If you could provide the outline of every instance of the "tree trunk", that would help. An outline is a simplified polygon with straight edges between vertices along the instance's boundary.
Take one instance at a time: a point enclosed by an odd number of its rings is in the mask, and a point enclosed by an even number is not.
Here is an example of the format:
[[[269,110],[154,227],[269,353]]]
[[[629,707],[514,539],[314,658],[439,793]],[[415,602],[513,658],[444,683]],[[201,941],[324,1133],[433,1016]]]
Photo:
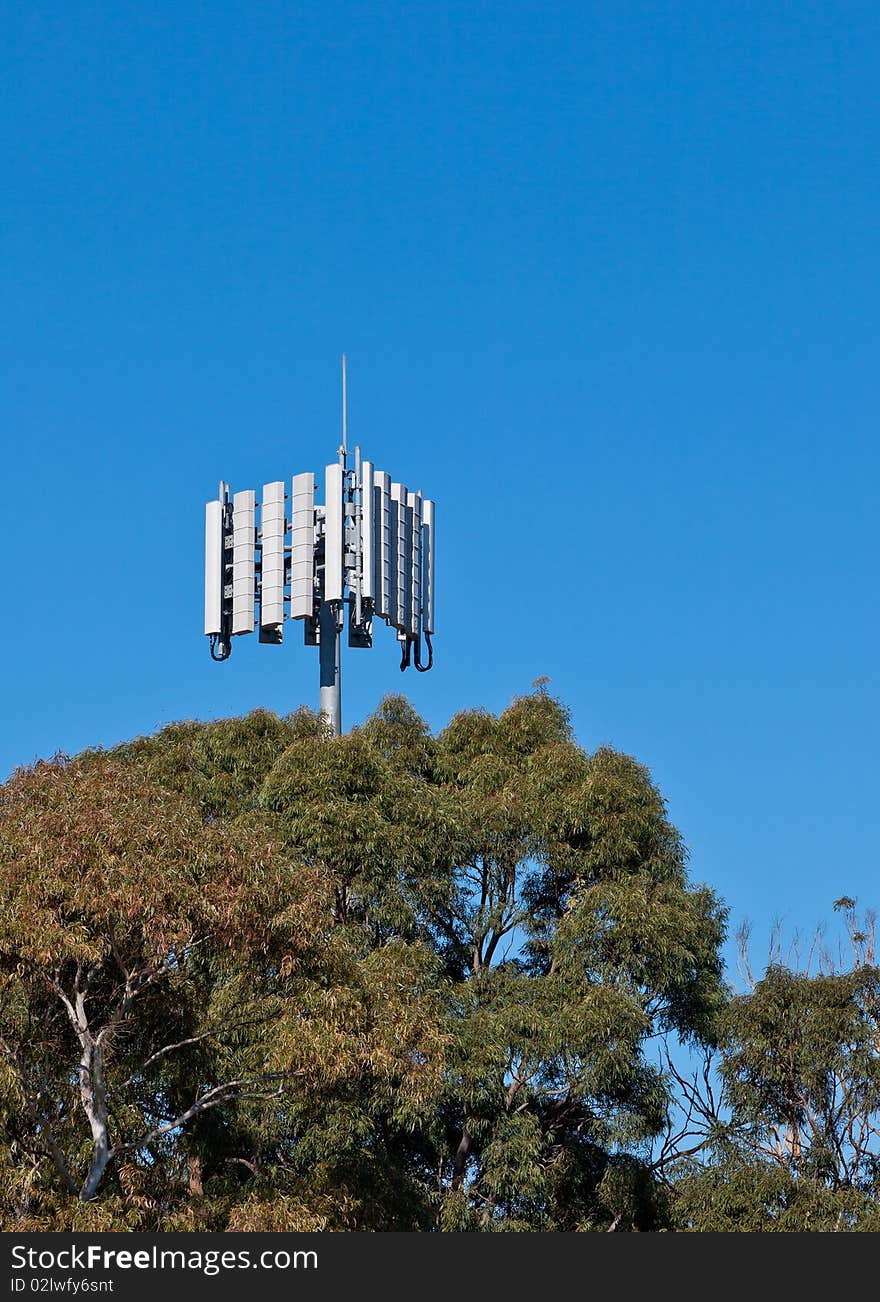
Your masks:
[[[461,1139],[454,1158],[454,1168],[452,1186],[453,1190],[460,1189],[464,1181],[467,1162],[471,1150],[472,1140],[466,1126],[462,1130]]]
[[[94,1042],[86,1028],[82,1035],[83,1049],[80,1067],[81,1075],[80,1093],[82,1105],[88,1119],[93,1139],[93,1154],[88,1174],[79,1191],[79,1198],[84,1201],[90,1201],[96,1193],[110,1158],[107,1119],[106,1092],[103,1079],[102,1051]]]

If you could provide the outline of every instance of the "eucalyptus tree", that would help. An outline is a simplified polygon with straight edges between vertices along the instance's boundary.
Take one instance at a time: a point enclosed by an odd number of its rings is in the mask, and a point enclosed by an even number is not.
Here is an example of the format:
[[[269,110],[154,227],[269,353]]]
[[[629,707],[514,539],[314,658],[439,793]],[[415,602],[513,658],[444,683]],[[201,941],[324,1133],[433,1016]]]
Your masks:
[[[215,724],[182,723],[122,747],[21,770],[0,791],[0,1035],[4,1052],[5,1222],[20,1227],[475,1230],[660,1228],[668,1222],[666,1188],[652,1167],[649,1145],[664,1124],[671,1081],[658,1064],[659,1039],[712,1044],[725,996],[719,953],[725,913],[712,891],[688,881],[684,847],[645,768],[608,747],[589,754],[574,741],[565,710],[541,688],[499,714],[465,710],[435,736],[402,697],[389,697],[361,727],[335,739],[305,710],[282,720],[264,711]]]
[[[363,954],[406,946],[434,957],[441,996],[444,1066],[434,1102],[419,1115],[393,1118],[366,1078],[344,1083],[352,1146],[341,1148],[335,1128],[322,1143],[313,1108],[303,1130],[328,1164],[369,1158],[420,1191],[420,1223],[455,1229],[651,1228],[664,1223],[664,1195],[650,1168],[649,1143],[664,1123],[669,1083],[653,1050],[659,1036],[711,1043],[724,995],[719,950],[725,914],[711,890],[688,883],[683,845],[645,768],[606,747],[590,755],[574,742],[565,710],[540,689],[495,717],[483,711],[462,712],[435,738],[402,698],[389,698],[364,726],[330,746],[306,734],[285,751],[265,780],[261,799],[286,828],[286,846],[333,885],[335,922]]]
[[[676,1219],[686,1229],[710,1231],[843,1231],[880,1229],[880,968],[877,961],[875,919],[858,916],[854,899],[843,897],[834,906],[845,919],[846,948],[834,950],[820,932],[810,944],[783,944],[777,933],[764,971],[756,976],[748,959],[747,932],[741,933],[740,966],[747,988],[731,1001],[722,1018],[719,1054],[715,1057],[714,1090],[707,1072],[702,1085],[680,1078],[694,1132],[702,1132],[705,1144],[675,1172]]]

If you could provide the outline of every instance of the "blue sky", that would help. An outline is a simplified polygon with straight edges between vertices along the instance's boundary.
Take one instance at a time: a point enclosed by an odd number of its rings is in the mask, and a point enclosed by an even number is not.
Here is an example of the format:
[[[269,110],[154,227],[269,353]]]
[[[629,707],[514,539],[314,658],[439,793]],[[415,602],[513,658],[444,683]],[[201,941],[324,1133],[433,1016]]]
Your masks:
[[[691,849],[693,876],[712,883],[761,940],[776,914],[807,929],[845,892],[880,905],[876,853],[878,365],[880,9],[869,3],[337,3],[3,3],[0,375],[5,553],[0,773],[39,757],[149,732],[168,720],[316,704],[318,663],[294,630],[281,650],[240,639],[228,664],[212,665],[201,629],[203,505],[222,475],[238,489],[324,465],[339,443],[339,354],[349,353],[350,433],[369,457],[439,501],[436,671],[400,676],[393,636],[382,627],[374,651],[346,655],[344,722],[361,720],[384,692],[403,688],[435,727],[464,705],[500,709],[542,674],[571,708],[579,741],[617,745],[650,766]]]

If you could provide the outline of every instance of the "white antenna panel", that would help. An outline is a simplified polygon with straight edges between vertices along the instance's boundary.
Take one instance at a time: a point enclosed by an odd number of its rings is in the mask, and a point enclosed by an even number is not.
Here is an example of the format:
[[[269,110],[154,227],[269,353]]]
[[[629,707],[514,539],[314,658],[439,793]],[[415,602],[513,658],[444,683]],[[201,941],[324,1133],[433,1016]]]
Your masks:
[[[310,617],[314,614],[315,595],[314,588],[314,560],[315,534],[314,511],[315,477],[312,472],[295,475],[292,480],[292,536],[290,617],[296,619]]]
[[[223,504],[219,499],[206,503],[205,522],[205,635],[219,635],[222,631],[223,563]]]
[[[361,530],[361,597],[370,599],[374,594],[374,510],[373,487],[373,467],[371,462],[363,460],[361,475],[361,501],[362,507]]]
[[[255,621],[255,519],[256,509],[255,494],[253,490],[244,490],[235,494],[233,500],[233,595],[232,634],[241,634],[253,632]]]
[[[435,544],[435,503],[429,499],[424,499],[422,505],[422,616],[423,630],[428,634],[434,634]]]
[[[325,472],[325,554],[324,589],[323,596],[325,601],[341,601],[343,596],[343,468],[337,462],[327,466]]]
[[[417,637],[421,631],[421,613],[422,609],[421,578],[422,499],[420,493],[409,492],[407,506],[411,530],[411,559],[409,616],[407,632]]]
[[[392,584],[392,530],[389,473],[375,471],[373,477],[375,561],[374,596],[378,615],[393,622],[394,600],[396,589]]]
[[[263,486],[261,516],[261,574],[260,623],[262,627],[280,627],[284,620],[285,554],[286,521],[285,516],[285,484],[278,481]]]
[[[404,485],[397,483],[391,483],[391,510],[392,518],[396,518],[396,531],[393,568],[393,584],[396,590],[395,605],[395,614],[392,622],[399,631],[406,632],[409,622],[412,556],[412,517],[407,508],[408,491]]]

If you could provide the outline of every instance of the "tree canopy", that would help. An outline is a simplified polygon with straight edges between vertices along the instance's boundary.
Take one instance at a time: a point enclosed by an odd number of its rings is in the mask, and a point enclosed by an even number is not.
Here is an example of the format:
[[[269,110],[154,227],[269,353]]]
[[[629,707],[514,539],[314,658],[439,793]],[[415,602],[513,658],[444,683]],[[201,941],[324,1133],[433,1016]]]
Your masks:
[[[876,965],[874,918],[858,919],[853,901],[845,897],[834,906],[845,915],[850,954],[833,954],[817,935],[804,953],[797,943],[785,957],[778,943],[774,944],[764,974],[756,981],[746,960],[743,966],[749,989],[730,1000],[723,1016],[717,1065],[720,1094],[684,1086],[707,1145],[694,1163],[682,1162],[676,1187],[680,1220],[693,1230],[840,1231],[880,1229],[880,970]]]
[[[747,998],[730,1000],[720,955],[726,911],[711,889],[689,881],[684,846],[645,767],[606,746],[588,754],[574,741],[565,709],[541,688],[501,712],[463,711],[435,736],[403,697],[387,697],[361,728],[333,739],[310,712],[174,725],[110,751],[92,751],[17,771],[0,790],[0,1122],[4,1142],[0,1229],[468,1230],[473,1231],[758,1228],[797,1190],[852,1191],[857,1221],[878,1193],[870,1127],[877,1105],[877,974],[867,961],[825,986],[774,968]],[[700,1113],[675,1060],[713,1052],[725,1106]],[[783,1128],[799,1137],[788,1162],[772,1164],[766,1152]],[[699,1143],[675,1137],[675,1116],[703,1117]],[[840,1112],[830,1081],[845,1081],[849,1111]],[[846,1125],[868,1117],[859,1152]],[[800,1054],[794,1085],[782,1045]],[[748,1224],[737,1224],[739,1199],[749,1202]]]

